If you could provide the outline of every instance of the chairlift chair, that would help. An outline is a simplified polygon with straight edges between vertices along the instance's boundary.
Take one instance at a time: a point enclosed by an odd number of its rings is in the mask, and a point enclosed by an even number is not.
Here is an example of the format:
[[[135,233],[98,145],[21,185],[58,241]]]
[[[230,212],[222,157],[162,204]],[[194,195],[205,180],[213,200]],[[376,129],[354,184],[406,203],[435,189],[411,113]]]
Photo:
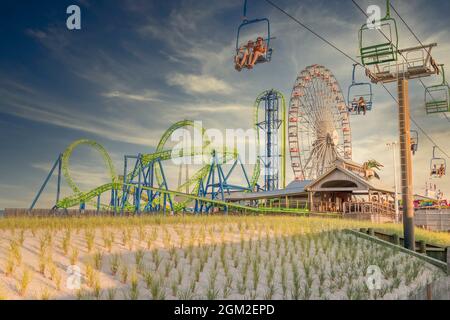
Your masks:
[[[359,115],[358,110],[359,106],[358,101],[361,97],[364,99],[366,106],[366,111],[371,111],[373,104],[373,94],[372,87],[371,83],[361,82],[356,82],[355,77],[355,73],[357,64],[354,64],[353,67],[352,80],[352,84],[349,86],[348,91],[347,99],[349,112],[355,115]],[[358,94],[355,93],[356,89],[363,89],[362,93]],[[362,91],[357,91],[360,92]]]
[[[250,25],[254,24],[263,23],[267,25],[266,37],[262,37],[264,41],[266,46],[266,50],[265,54],[259,57],[255,64],[259,64],[269,62],[271,61],[273,50],[270,45],[271,39],[271,35],[270,22],[268,18],[255,19],[247,20],[247,0],[244,0],[244,10],[243,21],[238,28],[237,34],[236,45],[236,56],[239,55],[241,48],[245,46],[247,42],[244,43],[240,41],[241,31]]]
[[[425,93],[425,99],[426,111],[428,115],[431,114],[450,112],[450,88],[446,80],[444,66],[440,64],[443,79],[442,83],[438,85],[431,86],[426,88]]]
[[[417,131],[413,130],[411,132],[411,150],[414,156],[417,151],[418,151],[419,141],[419,136]]]
[[[433,149],[433,157],[430,162],[430,172],[432,177],[437,178],[441,178],[446,175],[446,159],[436,157],[436,146],[434,146]],[[442,172],[439,171],[442,170]]]
[[[375,29],[372,24],[367,23],[362,26],[359,32],[359,45],[361,61],[364,66],[373,65],[395,61],[398,59],[398,30],[396,20],[390,17],[390,0],[386,0],[387,4],[387,9],[386,16],[380,20],[381,27],[385,27],[389,30],[386,41],[382,43],[372,44],[368,44],[367,38],[370,32],[374,33],[374,32],[378,33],[380,30]]]

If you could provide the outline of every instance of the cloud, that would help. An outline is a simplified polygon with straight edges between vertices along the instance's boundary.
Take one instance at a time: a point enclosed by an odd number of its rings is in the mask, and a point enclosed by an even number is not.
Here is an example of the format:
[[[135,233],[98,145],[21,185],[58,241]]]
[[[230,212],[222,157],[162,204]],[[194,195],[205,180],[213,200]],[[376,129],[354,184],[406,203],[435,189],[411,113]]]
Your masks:
[[[87,113],[81,113],[73,112],[74,108],[72,105],[56,105],[47,97],[39,95],[34,95],[28,96],[8,90],[8,88],[2,88],[0,91],[4,98],[3,102],[0,106],[0,113],[7,114],[32,121],[80,131],[90,134],[94,134],[110,140],[141,145],[151,146],[157,143],[158,134],[154,131],[143,125],[139,125],[136,121],[136,119],[123,117],[119,121],[110,113],[104,113],[102,117],[97,116]],[[101,108],[96,111],[101,113]]]
[[[168,76],[167,83],[172,86],[178,86],[182,87],[184,91],[190,94],[194,94],[198,93],[203,94],[214,93],[228,95],[226,94],[231,94],[234,90],[229,84],[224,81],[211,76],[203,75],[185,74],[175,73]]]
[[[141,102],[155,101],[159,101],[161,100],[157,98],[159,94],[159,93],[151,91],[147,91],[141,94],[133,93],[127,93],[119,91],[110,91],[112,92],[103,93],[102,96],[109,98],[116,98]]]

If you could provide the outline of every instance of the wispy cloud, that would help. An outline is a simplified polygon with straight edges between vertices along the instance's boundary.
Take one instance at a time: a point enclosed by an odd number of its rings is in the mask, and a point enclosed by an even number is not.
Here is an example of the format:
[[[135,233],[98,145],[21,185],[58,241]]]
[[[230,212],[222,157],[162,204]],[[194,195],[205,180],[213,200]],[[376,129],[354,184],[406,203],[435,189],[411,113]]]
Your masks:
[[[169,85],[174,86],[178,86],[182,87],[185,92],[192,94],[200,93],[201,94],[213,93],[225,95],[230,94],[234,91],[232,87],[227,83],[221,80],[211,76],[204,75],[184,74],[176,73],[168,76],[167,81]]]
[[[158,98],[159,94],[157,92],[149,91],[145,92],[141,94],[135,93],[129,93],[117,91],[110,91],[112,92],[103,93],[102,96],[109,98],[116,98],[141,102],[158,101],[162,101]]]
[[[80,131],[85,135],[92,134],[116,141],[141,145],[151,146],[157,143],[155,132],[149,128],[138,124],[130,119],[123,118],[119,121],[109,114],[104,114],[104,117],[97,117],[93,116],[88,113],[77,113],[73,112],[74,108],[70,105],[54,105],[49,99],[39,95],[35,96],[29,96],[17,95],[12,92],[8,92],[6,87],[0,90],[5,98],[3,102],[0,106],[0,113],[7,114],[32,121]]]

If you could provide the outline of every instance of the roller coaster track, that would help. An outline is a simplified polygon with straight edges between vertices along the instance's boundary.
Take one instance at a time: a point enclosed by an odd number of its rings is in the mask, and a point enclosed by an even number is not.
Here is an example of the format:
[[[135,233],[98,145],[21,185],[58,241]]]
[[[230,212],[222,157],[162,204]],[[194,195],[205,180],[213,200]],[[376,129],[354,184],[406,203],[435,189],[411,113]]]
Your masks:
[[[180,192],[142,186],[142,190],[157,192],[171,196],[184,197],[188,199],[188,201],[197,201],[212,204],[218,207],[222,207],[239,211],[259,213],[272,213],[297,214],[301,213],[306,214],[308,210],[271,207],[250,207],[218,200],[214,200]],[[69,208],[78,205],[80,201],[87,202],[92,200],[103,193],[112,190],[112,189],[119,190],[125,186],[121,183],[109,183],[96,188],[86,193],[81,193],[78,195],[66,198],[57,205],[57,208]],[[129,184],[125,185],[126,186],[132,187],[135,185]]]
[[[80,140],[71,144],[63,155],[63,171],[65,179],[74,192],[73,196],[63,199],[57,203],[56,207],[61,208],[69,208],[84,203],[90,202],[94,197],[102,194],[108,191],[115,190],[122,190],[114,187],[120,184],[122,188],[125,185],[121,181],[119,184],[118,178],[115,174],[114,168],[110,156],[102,146],[93,141],[87,140]],[[70,176],[68,168],[70,155],[72,154],[74,148],[83,144],[88,145],[93,147],[99,151],[108,166],[112,182],[98,187],[86,193],[81,192]],[[143,155],[141,159],[144,165],[156,160],[165,161],[177,158],[190,157],[203,155],[204,149],[198,149],[187,152],[183,150],[176,152],[172,150],[167,150],[151,154]],[[200,180],[206,176],[210,169],[210,165],[206,165],[195,174],[192,178],[179,188],[179,189],[186,185],[190,185]],[[224,163],[237,158],[237,153],[225,151],[223,161]],[[128,173],[126,181],[130,181],[134,178],[133,173]],[[145,194],[142,194],[143,200],[148,200]],[[197,185],[193,192],[198,192],[198,185]],[[102,207],[108,209],[110,206],[102,205]],[[132,188],[130,193],[133,195],[134,189]]]
[[[135,194],[135,185],[127,183],[133,180],[135,173],[128,173],[122,182],[117,175],[112,159],[104,147],[92,140],[83,139],[73,142],[64,152],[61,157],[62,174],[74,194],[57,202],[55,208],[66,209],[86,203],[94,203],[94,199],[109,191],[116,191],[120,200],[122,191],[129,187],[128,194]],[[141,162],[143,166],[153,162],[157,165],[156,161],[166,161],[178,158],[201,156],[212,152],[211,142],[206,137],[204,128],[198,126],[196,122],[185,120],[174,124],[163,134],[154,153],[150,154],[140,155]],[[81,145],[85,145],[94,149],[101,155],[108,171],[111,182],[100,186],[86,192],[81,191],[70,175],[70,159],[74,150]],[[197,196],[202,179],[204,180],[211,168],[211,164],[206,164],[189,179],[173,191],[145,186],[141,186],[141,190],[154,191],[162,195],[168,195],[186,199],[174,204],[174,208],[185,208],[187,204],[193,201],[197,201],[227,208],[252,212],[282,212],[287,213],[298,212],[298,209],[293,209],[250,207]],[[176,130],[190,127],[200,130],[202,138],[202,147],[186,151],[163,150],[166,144],[171,136]],[[255,190],[260,176],[261,164],[259,153],[259,148],[257,148],[257,159],[250,182],[250,190]],[[260,145],[260,134],[257,126],[258,120],[258,109],[265,92],[256,99],[254,106],[254,124],[257,135],[257,145]],[[225,149],[221,155],[223,164],[239,158],[237,151],[229,151]],[[194,186],[190,194],[179,192],[187,187]],[[154,175],[159,185],[162,179],[157,169]],[[100,204],[101,210],[111,210],[113,206]],[[126,202],[123,207],[127,210],[133,207]],[[142,192],[142,200],[148,201],[147,195]],[[284,160],[282,169],[284,177],[285,167]],[[283,96],[283,105],[285,104]]]

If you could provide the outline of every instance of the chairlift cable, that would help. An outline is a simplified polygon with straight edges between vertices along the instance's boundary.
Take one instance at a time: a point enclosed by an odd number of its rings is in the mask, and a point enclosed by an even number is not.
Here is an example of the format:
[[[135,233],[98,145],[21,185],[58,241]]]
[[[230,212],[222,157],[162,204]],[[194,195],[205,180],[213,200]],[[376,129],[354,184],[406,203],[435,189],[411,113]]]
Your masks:
[[[424,47],[423,43],[422,42],[419,38],[413,31],[412,29],[398,12],[392,4],[390,4],[393,10],[400,19],[404,24],[410,32],[412,34],[422,47]],[[448,117],[446,113],[443,113],[444,117],[450,122],[450,118]],[[432,57],[431,53],[425,48],[426,51],[430,57]],[[421,79],[419,79],[423,86],[426,88],[426,87]]]
[[[418,129],[426,136],[428,140],[433,143],[433,145],[439,149],[446,157],[450,159],[450,156],[438,145],[433,140],[417,122],[411,115],[410,117],[411,121],[415,124]],[[424,47],[422,43],[418,38],[412,31],[406,23],[391,4],[390,6],[392,7],[394,11],[408,28],[413,35],[414,35],[421,45],[423,47]],[[353,3],[367,18],[368,16],[355,0],[352,0]],[[395,98],[383,84],[383,86],[385,89],[391,96],[396,102],[398,104],[399,104],[398,100]],[[379,30],[379,31],[386,39],[390,41],[390,39],[382,32],[384,31]],[[419,79],[420,82],[425,89],[427,89],[425,85],[421,79]],[[400,52],[402,56],[406,61],[406,57]],[[450,122],[450,119],[444,114],[447,118]],[[430,54],[428,51],[426,53]]]
[[[275,8],[282,13],[301,26],[332,47],[353,62],[361,66],[367,70],[370,70],[364,66],[358,61],[353,58],[335,45],[309,27],[277,5],[270,0],[265,0],[268,4]],[[410,118],[415,125],[434,146],[438,147],[445,156],[450,159],[450,157],[432,138],[415,120],[411,115]],[[399,104],[397,99],[382,82],[382,86],[389,95],[395,101],[398,106]],[[352,1],[366,16],[366,14],[358,4],[353,0]]]

